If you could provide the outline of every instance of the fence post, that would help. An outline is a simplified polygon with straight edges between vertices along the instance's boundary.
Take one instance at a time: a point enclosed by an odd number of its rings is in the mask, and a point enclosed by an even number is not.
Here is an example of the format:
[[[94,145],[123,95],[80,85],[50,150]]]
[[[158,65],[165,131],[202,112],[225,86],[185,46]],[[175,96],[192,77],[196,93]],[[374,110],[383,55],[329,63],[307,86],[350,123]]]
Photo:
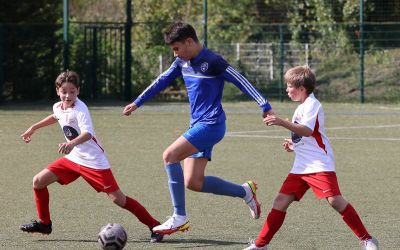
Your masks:
[[[360,36],[359,40],[360,52],[359,59],[360,57],[360,99],[361,103],[364,103],[364,25],[363,16],[364,8],[363,4],[364,0],[360,0]]]
[[[159,55],[159,74],[161,75],[163,72],[163,57],[161,53]]]
[[[97,58],[98,60],[97,51],[97,46],[98,48],[97,41],[97,35],[98,27],[94,27],[93,30],[92,50],[92,54],[91,73],[92,82],[91,91],[91,97],[92,99],[96,99],[97,97]]]
[[[309,44],[307,43],[305,43],[305,65],[309,66]]]
[[[69,67],[69,19],[69,8],[68,10],[69,4],[69,0],[64,0],[63,3],[63,66],[64,70],[67,70]]]
[[[273,80],[274,79],[274,75],[273,71],[274,69],[274,65],[273,67],[274,62],[273,58],[274,56],[272,48],[272,44],[269,44],[270,60],[270,80]]]
[[[236,43],[236,60],[239,61],[240,59],[240,43]]]
[[[207,47],[207,39],[208,33],[207,29],[208,17],[208,12],[207,14],[208,9],[207,4],[207,0],[203,0],[203,28],[204,32],[203,37],[204,42],[203,40],[205,46]]]
[[[284,42],[283,29],[282,24],[279,25],[280,43],[280,74],[279,93],[279,99],[282,103],[283,99],[283,95],[284,75]]]
[[[131,10],[132,12],[131,0],[126,0],[126,15],[125,34],[125,80],[124,97],[126,101],[131,101],[132,97],[131,98],[132,87],[131,89],[132,79],[132,75],[131,77],[132,71],[132,61],[131,46],[132,48],[131,41],[131,33],[132,23]]]
[[[3,95],[4,77],[4,42],[3,44],[4,38],[4,28],[2,24],[0,24],[0,103],[4,102],[3,101]]]

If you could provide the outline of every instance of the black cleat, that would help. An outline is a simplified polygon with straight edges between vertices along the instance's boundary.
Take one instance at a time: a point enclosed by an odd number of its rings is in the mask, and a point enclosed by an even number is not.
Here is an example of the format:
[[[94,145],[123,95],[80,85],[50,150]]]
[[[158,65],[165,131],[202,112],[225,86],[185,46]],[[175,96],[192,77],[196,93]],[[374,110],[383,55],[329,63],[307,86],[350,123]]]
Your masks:
[[[163,234],[159,234],[154,232],[151,232],[151,236],[150,243],[162,242],[160,241],[162,241],[164,236]]]
[[[50,222],[51,223],[47,225],[40,222],[41,221],[32,220],[32,223],[24,224],[20,226],[20,229],[25,232],[32,233],[39,233],[48,235],[51,234],[52,230],[52,223]]]

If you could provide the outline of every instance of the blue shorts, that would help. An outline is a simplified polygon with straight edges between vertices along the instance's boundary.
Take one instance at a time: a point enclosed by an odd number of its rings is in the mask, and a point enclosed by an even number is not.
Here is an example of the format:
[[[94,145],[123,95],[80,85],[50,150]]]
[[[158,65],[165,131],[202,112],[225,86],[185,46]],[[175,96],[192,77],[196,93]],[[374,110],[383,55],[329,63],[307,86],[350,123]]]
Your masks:
[[[221,141],[225,134],[226,126],[225,122],[217,124],[196,124],[188,129],[182,136],[186,139],[200,151],[190,156],[193,158],[208,158],[209,161],[211,161],[212,150],[214,145],[220,141]]]

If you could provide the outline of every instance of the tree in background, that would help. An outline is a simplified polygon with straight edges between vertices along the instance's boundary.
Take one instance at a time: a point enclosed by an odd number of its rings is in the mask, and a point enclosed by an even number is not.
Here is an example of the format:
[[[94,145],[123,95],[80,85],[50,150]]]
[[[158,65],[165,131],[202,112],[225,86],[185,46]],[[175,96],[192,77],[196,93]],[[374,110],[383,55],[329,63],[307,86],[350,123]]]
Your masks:
[[[4,78],[3,95],[6,100],[23,100],[40,99],[54,95],[54,79],[60,68],[62,40],[56,34],[58,27],[57,23],[60,19],[62,11],[62,2],[53,0],[19,1],[8,1],[2,0],[0,6],[0,23],[3,24],[3,48],[4,60],[3,64]]]

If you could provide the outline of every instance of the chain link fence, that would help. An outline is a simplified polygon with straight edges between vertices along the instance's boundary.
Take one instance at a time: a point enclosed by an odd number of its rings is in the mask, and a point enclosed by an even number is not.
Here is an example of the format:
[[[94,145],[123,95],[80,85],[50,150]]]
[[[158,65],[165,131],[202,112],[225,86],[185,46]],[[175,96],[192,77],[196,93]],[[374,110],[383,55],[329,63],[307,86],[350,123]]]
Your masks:
[[[264,30],[266,39],[249,43],[232,41],[228,43],[215,39],[208,39],[208,47],[223,56],[269,98],[280,100],[286,100],[285,85],[282,80],[283,73],[290,67],[307,64],[316,72],[318,84],[316,92],[321,100],[332,101],[360,102],[360,74],[361,70],[360,51],[360,28],[358,24],[350,23],[333,25],[331,32],[323,34],[318,28],[315,32],[303,32],[301,42],[294,42],[292,33],[287,25],[254,24],[250,29]],[[54,80],[62,68],[62,27],[58,25],[23,25],[1,24],[0,29],[0,56],[2,68],[0,76],[0,84],[3,100],[10,101],[56,98],[54,91]],[[124,51],[123,24],[103,23],[71,23],[70,66],[81,74],[83,84],[82,97],[89,99],[123,99],[124,95],[123,91]],[[365,102],[400,102],[400,23],[366,23],[364,27],[364,38],[363,42],[365,49],[364,60]],[[146,23],[134,23],[132,30],[132,96],[136,96],[150,84],[158,75],[169,67],[173,60],[171,50],[162,43],[162,24]],[[184,99],[185,95],[179,93],[185,91],[182,80],[178,80],[158,98],[170,100]],[[225,92],[225,97],[230,100],[248,99],[228,83]],[[149,43],[140,31],[151,30],[154,36],[160,36],[159,43]],[[195,23],[197,29],[201,39],[201,24]],[[214,27],[213,32],[219,32],[218,27]]]

